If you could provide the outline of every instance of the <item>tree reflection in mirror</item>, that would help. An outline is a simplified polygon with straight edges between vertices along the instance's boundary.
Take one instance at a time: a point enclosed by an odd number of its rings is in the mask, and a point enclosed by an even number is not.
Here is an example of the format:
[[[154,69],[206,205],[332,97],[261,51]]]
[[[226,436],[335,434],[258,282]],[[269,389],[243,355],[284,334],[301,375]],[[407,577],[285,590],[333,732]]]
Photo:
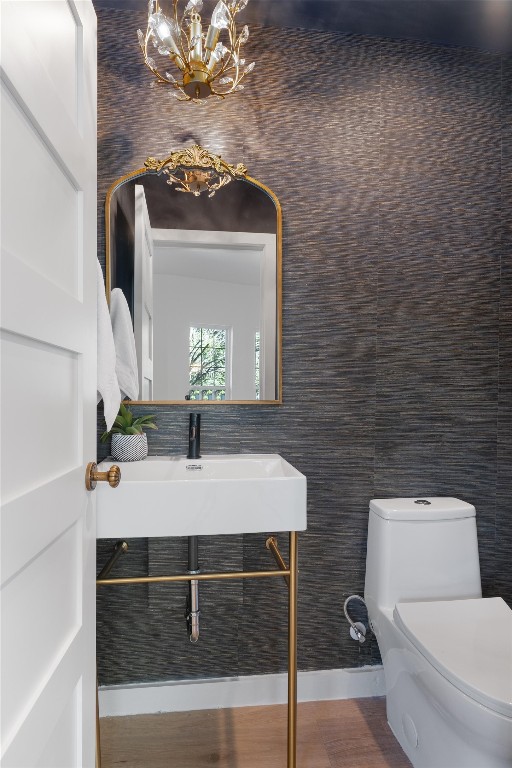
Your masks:
[[[228,343],[229,329],[190,327],[189,377],[190,381],[190,388],[187,399],[194,400],[223,400],[230,396],[225,382],[230,380],[228,365]]]

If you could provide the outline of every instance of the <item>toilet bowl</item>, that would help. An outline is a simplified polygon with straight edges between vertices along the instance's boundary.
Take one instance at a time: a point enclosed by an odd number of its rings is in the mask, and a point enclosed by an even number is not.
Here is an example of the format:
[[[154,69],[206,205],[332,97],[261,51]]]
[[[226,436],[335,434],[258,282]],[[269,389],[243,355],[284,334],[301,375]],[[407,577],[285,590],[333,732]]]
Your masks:
[[[371,626],[377,637],[385,673],[387,718],[392,731],[415,768],[512,768],[512,611],[501,598],[482,598],[481,593],[474,507],[458,499],[430,498],[373,500],[370,506],[365,594]]]

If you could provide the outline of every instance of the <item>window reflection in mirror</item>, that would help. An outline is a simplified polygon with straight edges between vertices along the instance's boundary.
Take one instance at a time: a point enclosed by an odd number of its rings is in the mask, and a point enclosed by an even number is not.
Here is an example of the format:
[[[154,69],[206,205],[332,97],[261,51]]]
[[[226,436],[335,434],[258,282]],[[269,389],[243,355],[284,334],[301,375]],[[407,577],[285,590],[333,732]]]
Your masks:
[[[227,352],[230,345],[231,329],[225,328],[205,328],[191,327],[190,331],[189,364],[190,390],[185,399],[190,400],[219,400],[230,399],[229,387],[225,383],[231,379],[231,368]]]
[[[211,198],[179,192],[154,172],[138,171],[112,186],[107,199],[107,265],[109,290],[116,287],[124,291],[133,319],[139,369],[139,402],[187,402],[191,400],[207,402],[279,402],[281,389],[280,371],[281,285],[281,223],[279,203],[270,190],[252,179],[233,180]]]

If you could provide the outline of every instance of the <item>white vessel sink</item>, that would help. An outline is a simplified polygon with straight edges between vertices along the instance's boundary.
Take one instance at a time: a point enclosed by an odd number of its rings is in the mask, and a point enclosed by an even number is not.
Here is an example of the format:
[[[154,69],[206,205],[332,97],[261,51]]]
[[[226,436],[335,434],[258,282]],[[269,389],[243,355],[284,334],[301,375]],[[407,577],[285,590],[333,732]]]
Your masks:
[[[306,478],[278,454],[207,455],[197,460],[174,456],[168,457],[149,457],[142,461],[132,462],[105,461],[98,465],[98,471],[105,471],[114,463],[121,467],[121,484],[115,490],[102,481],[97,487],[97,538],[176,536],[209,535],[300,530],[306,529]]]

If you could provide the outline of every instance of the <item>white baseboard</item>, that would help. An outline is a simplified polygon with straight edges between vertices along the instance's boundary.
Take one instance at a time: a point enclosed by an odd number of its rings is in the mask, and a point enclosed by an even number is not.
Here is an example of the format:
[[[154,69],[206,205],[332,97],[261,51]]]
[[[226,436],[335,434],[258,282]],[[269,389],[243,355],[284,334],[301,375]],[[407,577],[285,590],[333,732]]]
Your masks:
[[[169,681],[153,684],[136,684],[124,686],[107,686],[99,688],[99,708],[101,717],[120,716],[166,712],[281,704],[287,702],[287,673],[185,681]],[[383,696],[385,692],[383,670],[381,666],[367,666],[360,668],[325,670],[298,673],[298,702]]]

